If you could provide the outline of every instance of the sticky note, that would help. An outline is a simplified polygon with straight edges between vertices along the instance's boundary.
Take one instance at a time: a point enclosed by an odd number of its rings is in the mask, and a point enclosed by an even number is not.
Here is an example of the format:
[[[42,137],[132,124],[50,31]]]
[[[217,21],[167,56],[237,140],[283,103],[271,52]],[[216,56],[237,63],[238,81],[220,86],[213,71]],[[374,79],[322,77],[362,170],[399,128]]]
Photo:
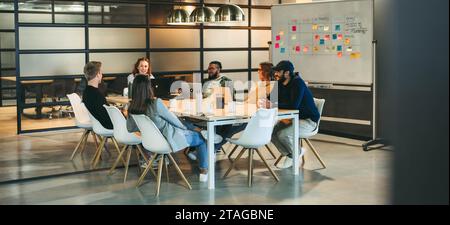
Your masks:
[[[342,40],[343,39],[343,35],[342,34],[338,34],[338,40]]]
[[[329,26],[324,26],[323,30],[326,31],[330,30],[329,29]]]
[[[299,46],[298,44],[295,48],[296,53],[297,52],[300,52],[301,50],[300,44]]]
[[[277,35],[276,37],[276,41],[279,41],[281,39],[280,35]]]
[[[313,51],[315,52],[319,51],[319,47],[315,46],[314,45]]]
[[[294,33],[297,29],[297,26],[292,26],[292,30]]]
[[[336,40],[337,38],[337,34],[333,34],[332,37],[333,40]]]
[[[315,39],[318,40],[320,39],[320,35],[315,35]]]
[[[317,30],[318,29],[318,25],[317,24],[313,24],[312,26],[312,30]]]
[[[341,58],[343,54],[341,53],[343,52],[338,52],[337,55],[340,59]]]
[[[284,35],[284,31],[280,31],[279,34],[280,36]]]
[[[291,39],[294,40],[298,39],[296,38],[297,36],[296,35],[292,35]]]
[[[341,30],[341,26],[339,25],[335,25],[335,31],[340,31]]]
[[[324,39],[320,39],[320,45],[324,45],[325,44],[325,40]]]
[[[337,46],[337,51],[342,51],[342,46],[340,45]]]
[[[326,40],[330,40],[330,35],[325,35],[324,39]]]
[[[275,43],[275,48],[279,48],[280,47],[279,43]]]
[[[285,48],[280,48],[280,53],[285,53]]]
[[[336,51],[336,46],[334,44],[332,47],[333,52],[335,49]]]
[[[351,59],[357,59],[361,57],[361,53],[357,52],[355,53],[351,53],[350,56]]]
[[[305,53],[309,51],[309,47],[308,46],[304,46],[303,48],[303,52],[305,52]]]
[[[346,51],[349,52],[353,51],[352,47],[350,46],[348,47],[347,47]]]

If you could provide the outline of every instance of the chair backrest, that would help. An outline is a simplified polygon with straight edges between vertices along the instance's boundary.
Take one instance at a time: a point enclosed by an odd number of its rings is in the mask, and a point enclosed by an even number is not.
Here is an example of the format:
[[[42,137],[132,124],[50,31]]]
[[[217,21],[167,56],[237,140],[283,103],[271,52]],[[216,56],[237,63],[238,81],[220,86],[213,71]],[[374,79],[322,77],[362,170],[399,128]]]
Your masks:
[[[252,117],[239,139],[240,142],[252,146],[263,146],[271,141],[271,137],[276,120],[277,112],[278,108],[266,109],[260,108],[262,109],[258,109]]]
[[[78,94],[74,93],[70,94],[67,95],[67,96],[73,109],[77,123],[82,124],[92,124],[90,119],[88,110],[87,109],[83,103],[82,105],[82,101]]]
[[[88,112],[90,118],[92,122],[92,128],[94,132],[98,135],[103,136],[109,136],[107,137],[113,136],[113,130],[108,129],[104,128],[102,124],[89,112],[89,109]],[[84,103],[80,103],[84,106],[85,107]]]
[[[102,105],[105,107],[108,114],[111,119],[113,126],[113,133],[116,140],[120,143],[124,143],[137,142],[141,139],[137,137],[137,136],[133,134],[128,132],[126,124],[126,120],[125,118],[118,108],[114,106],[112,106]]]
[[[156,126],[150,118],[143,114],[138,115],[131,115],[139,129],[141,133],[142,144],[146,150],[157,153],[164,154],[172,152],[171,148],[165,137],[164,137]]]
[[[318,126],[319,126],[321,118],[324,105],[325,101],[325,99],[322,99],[314,98],[314,102],[319,112],[320,118],[319,116]]]

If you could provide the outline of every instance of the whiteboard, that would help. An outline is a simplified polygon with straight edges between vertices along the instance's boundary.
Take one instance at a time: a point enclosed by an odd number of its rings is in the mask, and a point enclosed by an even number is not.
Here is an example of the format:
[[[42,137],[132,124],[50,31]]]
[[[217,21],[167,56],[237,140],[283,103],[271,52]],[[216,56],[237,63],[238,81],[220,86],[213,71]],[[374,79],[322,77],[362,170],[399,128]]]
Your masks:
[[[365,85],[371,85],[373,81],[373,49],[372,45],[373,37],[373,0],[356,0],[352,1],[335,1],[294,4],[274,5],[271,10],[272,24],[272,43],[271,47],[272,61],[275,65],[282,60],[289,60],[295,65],[295,71],[300,73],[303,79],[310,82]]]

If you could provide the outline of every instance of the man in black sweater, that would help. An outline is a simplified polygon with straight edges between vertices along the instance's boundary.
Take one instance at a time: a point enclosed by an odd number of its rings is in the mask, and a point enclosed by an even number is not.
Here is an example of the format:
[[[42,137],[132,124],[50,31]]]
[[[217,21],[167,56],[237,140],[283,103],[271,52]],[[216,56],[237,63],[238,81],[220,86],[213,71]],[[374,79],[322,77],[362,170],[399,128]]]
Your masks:
[[[312,132],[317,128],[317,124],[320,118],[320,114],[316,106],[311,92],[303,80],[299,76],[294,73],[294,65],[289,61],[285,60],[279,62],[276,67],[273,68],[276,74],[280,79],[278,82],[278,108],[283,109],[294,109],[299,110],[299,131],[306,133]],[[293,162],[292,155],[294,139],[293,135],[294,127],[292,124],[292,120],[281,120],[274,128],[272,135],[272,143],[275,145],[282,155],[287,156],[283,164],[280,168],[288,168],[292,166]],[[300,156],[304,155],[305,149],[302,148],[300,152]]]
[[[103,106],[104,104],[108,105],[105,96],[100,92],[98,87],[101,82],[103,77],[101,67],[101,62],[91,61],[86,64],[84,68],[84,72],[88,85],[84,91],[82,100],[89,112],[101,123],[104,128],[109,129],[113,129],[113,125],[109,116],[106,110]]]

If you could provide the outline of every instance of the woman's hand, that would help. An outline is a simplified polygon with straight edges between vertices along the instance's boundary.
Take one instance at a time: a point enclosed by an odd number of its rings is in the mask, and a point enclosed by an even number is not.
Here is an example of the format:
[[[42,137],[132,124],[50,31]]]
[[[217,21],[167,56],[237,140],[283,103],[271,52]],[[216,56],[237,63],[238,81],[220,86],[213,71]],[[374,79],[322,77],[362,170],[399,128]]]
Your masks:
[[[202,130],[201,128],[197,127],[196,128],[195,126],[194,131],[199,132],[203,131]]]

